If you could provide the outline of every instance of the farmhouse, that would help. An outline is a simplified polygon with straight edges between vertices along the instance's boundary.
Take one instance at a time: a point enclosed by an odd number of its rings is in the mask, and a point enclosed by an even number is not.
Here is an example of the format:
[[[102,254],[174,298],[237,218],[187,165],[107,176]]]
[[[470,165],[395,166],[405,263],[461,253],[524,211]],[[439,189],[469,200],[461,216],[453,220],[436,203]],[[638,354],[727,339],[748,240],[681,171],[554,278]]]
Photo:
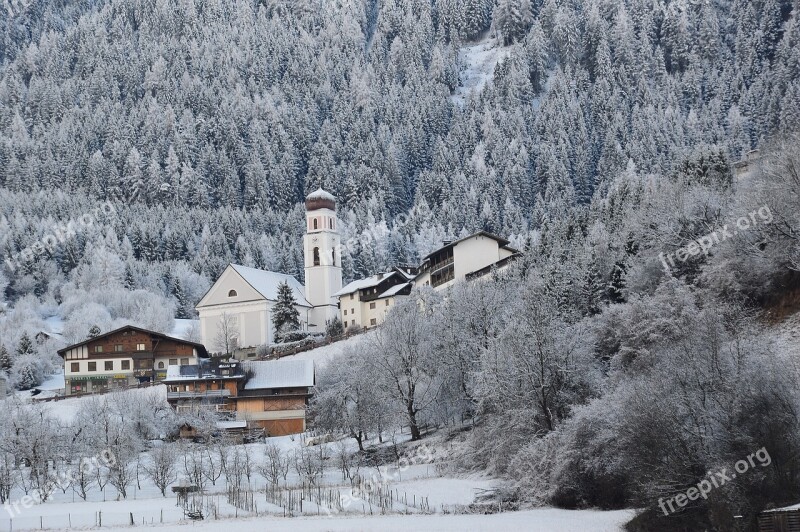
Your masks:
[[[128,325],[69,346],[57,351],[65,362],[65,394],[70,395],[82,393],[102,392],[141,383],[163,380],[167,375],[167,367],[171,365],[196,366],[199,360],[209,356],[203,345],[172,337],[152,331]]]
[[[279,436],[304,432],[306,428],[306,408],[315,380],[314,365],[312,361],[259,361],[243,362],[213,358],[202,362],[196,366],[171,366],[164,382],[168,386],[167,401],[179,412],[205,410],[230,414],[236,421],[245,422],[248,428],[263,428],[269,436]]]
[[[235,347],[245,348],[269,344],[274,341],[274,333],[271,321],[272,309],[277,299],[278,287],[283,282],[287,283],[292,289],[300,317],[301,329],[316,332],[324,332],[328,322],[338,315],[338,302],[334,294],[342,288],[341,259],[337,251],[340,244],[335,198],[320,188],[306,198],[306,232],[304,236],[305,286],[292,276],[238,265],[229,265],[196,306],[199,315],[202,341],[211,351],[225,351],[220,338],[234,339]]]

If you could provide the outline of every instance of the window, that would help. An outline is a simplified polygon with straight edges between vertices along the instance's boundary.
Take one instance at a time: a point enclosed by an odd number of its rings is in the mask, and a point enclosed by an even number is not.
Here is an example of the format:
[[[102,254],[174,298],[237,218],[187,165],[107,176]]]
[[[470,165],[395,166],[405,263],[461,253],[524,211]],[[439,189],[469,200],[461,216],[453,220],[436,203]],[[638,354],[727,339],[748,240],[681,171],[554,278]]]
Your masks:
[[[316,247],[313,250],[313,265],[315,266],[319,266],[320,264],[320,254],[319,249],[320,248]]]
[[[164,369],[165,367],[165,365],[163,361],[159,361],[161,362],[158,362],[157,367],[159,369]]]
[[[114,347],[114,351],[117,352],[122,352],[123,350],[123,345],[121,344],[116,344]]]
[[[374,309],[376,308],[376,304],[375,302],[371,302],[370,305],[370,309]]]
[[[330,229],[331,229],[335,228],[333,226],[333,220],[331,217],[329,220]]]
[[[105,361],[104,364],[104,370],[107,371],[113,371],[113,361]]]
[[[102,353],[103,351],[103,346],[101,345],[96,345],[94,348],[94,352],[97,353]]]
[[[91,372],[95,372],[97,369],[97,363],[95,362],[89,362],[88,365],[88,371]]]
[[[189,359],[187,358],[183,358],[180,360],[180,364],[183,365],[189,365]]]
[[[346,308],[343,312],[344,316],[347,316],[348,314],[348,312]]]
[[[230,290],[228,293],[228,297],[236,297],[238,295],[236,290]]]
[[[354,299],[354,295],[352,292],[350,295],[350,299],[352,300]]]
[[[78,363],[71,363],[70,367],[70,371],[73,373],[77,373],[80,372],[80,364]]]
[[[390,303],[389,299],[386,299],[385,302],[385,306],[387,306],[387,308],[390,304]]]
[[[138,351],[145,351],[146,349],[146,345],[143,343],[138,343],[136,349]]]
[[[169,359],[169,365],[178,365],[178,360],[176,359]]]
[[[335,256],[335,250],[332,250],[331,253],[332,261],[332,265],[334,265],[334,267],[336,263]]]
[[[124,360],[122,361],[121,362],[121,369],[124,370],[130,370],[130,361],[128,360]]]
[[[354,309],[355,308],[351,308],[351,315],[354,315],[355,314]]]
[[[355,326],[356,323],[355,320],[352,320],[351,323],[352,326]]]
[[[370,325],[375,326],[376,324],[376,319],[374,318],[373,317],[370,321]]]
[[[318,229],[318,220],[315,218],[313,221],[313,229],[316,230]]]

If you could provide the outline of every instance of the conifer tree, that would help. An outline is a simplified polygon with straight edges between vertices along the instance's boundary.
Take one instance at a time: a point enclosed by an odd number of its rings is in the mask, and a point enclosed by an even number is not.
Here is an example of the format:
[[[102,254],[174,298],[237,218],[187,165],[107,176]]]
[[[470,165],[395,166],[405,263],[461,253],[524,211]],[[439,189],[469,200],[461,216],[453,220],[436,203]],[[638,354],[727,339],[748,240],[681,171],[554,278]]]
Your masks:
[[[298,330],[300,326],[299,317],[299,312],[296,307],[297,302],[294,296],[292,288],[285,281],[279,284],[278,289],[277,301],[272,309],[272,323],[274,328],[276,342],[282,341],[284,335],[289,332]]]
[[[0,345],[0,371],[5,371],[7,374],[11,370],[12,364],[11,358],[10,354],[5,346],[6,345]]]
[[[27,332],[24,332],[19,341],[16,353],[18,357],[29,355],[34,355],[36,351],[32,341]]]

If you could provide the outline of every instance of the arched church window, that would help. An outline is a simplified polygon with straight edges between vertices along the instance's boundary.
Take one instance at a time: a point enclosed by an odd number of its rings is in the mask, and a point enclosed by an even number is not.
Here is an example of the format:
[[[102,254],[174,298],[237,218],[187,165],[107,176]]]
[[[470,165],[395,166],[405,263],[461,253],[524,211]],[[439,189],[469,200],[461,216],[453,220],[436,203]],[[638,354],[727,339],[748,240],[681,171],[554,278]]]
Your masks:
[[[320,264],[320,255],[319,248],[315,247],[313,251],[313,265],[315,266],[319,266]]]
[[[158,364],[158,369],[164,369],[165,365],[163,361],[160,361]]]
[[[318,220],[315,218],[313,221],[313,229],[316,230],[318,229]]]
[[[236,297],[238,295],[236,290],[230,290],[228,293],[228,297]]]

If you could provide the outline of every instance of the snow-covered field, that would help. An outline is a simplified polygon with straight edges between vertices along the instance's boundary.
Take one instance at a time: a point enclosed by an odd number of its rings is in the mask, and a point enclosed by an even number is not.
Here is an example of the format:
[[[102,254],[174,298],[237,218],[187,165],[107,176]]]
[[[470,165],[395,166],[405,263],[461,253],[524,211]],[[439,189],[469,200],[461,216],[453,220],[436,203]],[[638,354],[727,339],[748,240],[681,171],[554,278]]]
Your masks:
[[[197,498],[205,510],[206,519],[200,522],[188,520],[171,489],[164,498],[142,471],[129,487],[127,499],[121,498],[115,488],[107,483],[102,490],[93,480],[84,501],[69,486],[55,491],[47,502],[16,510],[14,506],[25,494],[17,487],[12,494],[11,501],[0,514],[0,531],[45,529],[56,530],[95,528],[124,527],[147,525],[159,530],[218,530],[223,527],[234,526],[242,532],[252,530],[333,531],[382,530],[487,530],[501,527],[506,530],[553,531],[615,531],[632,516],[630,512],[604,512],[545,509],[503,513],[496,515],[452,515],[452,508],[471,504],[478,493],[500,486],[500,481],[483,475],[464,475],[442,474],[430,460],[420,460],[405,468],[390,467],[382,470],[373,466],[362,465],[357,471],[362,479],[371,479],[384,490],[395,493],[397,498],[386,515],[365,496],[357,496],[339,508],[315,504],[313,497],[306,500],[302,510],[294,510],[295,517],[285,517],[284,507],[267,501],[267,481],[255,466],[245,488],[256,504],[248,510],[228,500],[226,479],[223,474],[215,483],[207,482],[203,496]],[[324,444],[320,447],[306,448],[304,436],[271,437],[267,442],[230,447],[229,452],[247,452],[256,465],[264,462],[268,445],[274,444],[287,457],[306,449],[318,450],[324,446],[327,454],[326,465],[318,484],[323,493],[346,500],[354,493],[339,468],[338,455],[343,447],[350,454],[358,450],[355,441],[349,438]],[[72,423],[84,398],[72,398],[46,404],[47,409],[60,423]],[[174,485],[187,481],[182,455],[190,452],[213,453],[212,448],[196,444],[167,444],[180,445]],[[434,449],[435,460],[447,459],[441,437],[434,434],[421,443]],[[302,482],[300,474],[292,467],[280,485],[297,493]],[[164,394],[164,386],[123,392],[127,394]],[[332,349],[335,345],[324,348],[322,360],[333,360],[341,350]],[[389,447],[391,438],[385,438],[383,444],[374,439],[367,441],[368,447]],[[399,433],[392,438],[401,446],[408,443],[409,433]],[[147,462],[146,452],[142,457],[142,464]],[[360,341],[361,336],[346,342]],[[406,456],[413,456],[408,447]]]
[[[346,517],[302,517],[294,518],[264,517],[232,520],[225,523],[240,532],[260,532],[264,530],[295,532],[316,532],[320,531],[341,532],[373,531],[392,532],[422,531],[431,532],[478,531],[501,530],[505,532],[517,531],[538,532],[616,532],[622,530],[621,526],[634,515],[631,511],[602,512],[598,511],[575,511],[551,509],[534,510],[488,515],[401,515]],[[219,530],[221,523],[213,521],[154,527],[154,530],[173,531],[193,530],[198,532]]]

